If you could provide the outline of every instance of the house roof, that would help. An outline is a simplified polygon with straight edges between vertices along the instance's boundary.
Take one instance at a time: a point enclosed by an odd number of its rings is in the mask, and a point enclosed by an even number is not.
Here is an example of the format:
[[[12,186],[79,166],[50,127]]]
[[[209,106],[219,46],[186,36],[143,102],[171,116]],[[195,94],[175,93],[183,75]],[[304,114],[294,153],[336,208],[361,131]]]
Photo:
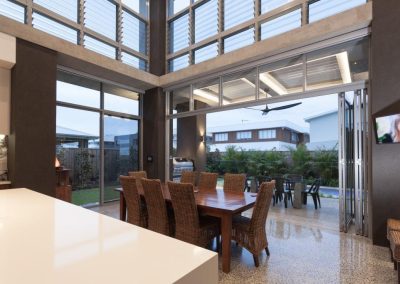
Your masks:
[[[65,137],[85,139],[95,139],[99,137],[94,135],[87,133],[69,128],[57,125],[56,128],[56,130],[57,136],[61,136]]]
[[[208,133],[230,132],[234,131],[255,130],[261,129],[284,128],[288,128],[301,133],[309,133],[309,128],[303,127],[292,122],[287,120],[278,120],[276,121],[263,121],[248,123],[237,124],[221,126],[213,127],[209,127],[207,130]]]
[[[312,115],[304,118],[305,121],[308,122],[315,119],[325,116],[335,113],[339,112],[338,111],[337,109],[332,109],[334,110],[330,110],[322,112],[321,112],[317,114]]]

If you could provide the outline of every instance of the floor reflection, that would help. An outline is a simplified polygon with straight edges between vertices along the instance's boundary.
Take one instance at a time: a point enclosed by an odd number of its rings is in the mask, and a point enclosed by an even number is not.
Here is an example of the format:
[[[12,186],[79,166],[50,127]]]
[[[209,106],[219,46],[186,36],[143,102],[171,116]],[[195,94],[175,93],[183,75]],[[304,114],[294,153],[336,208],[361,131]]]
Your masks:
[[[280,203],[270,209],[266,226],[271,255],[268,259],[264,252],[260,258],[260,267],[255,269],[252,256],[248,251],[232,244],[232,257],[231,272],[227,275],[220,270],[220,283],[365,283],[397,283],[397,275],[393,269],[388,249],[375,246],[366,238],[350,234],[339,233],[339,225],[338,200],[321,198],[322,209],[315,210],[312,202],[301,209],[286,208]],[[119,213],[119,203],[113,203],[91,209],[118,219]],[[248,210],[243,214],[251,217],[252,211]]]

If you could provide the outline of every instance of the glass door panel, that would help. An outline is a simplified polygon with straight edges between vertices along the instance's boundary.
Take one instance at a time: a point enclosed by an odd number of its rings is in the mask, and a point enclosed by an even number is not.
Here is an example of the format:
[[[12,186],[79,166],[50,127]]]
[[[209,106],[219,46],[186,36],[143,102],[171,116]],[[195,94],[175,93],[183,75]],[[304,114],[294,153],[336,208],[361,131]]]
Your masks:
[[[78,205],[83,205],[99,203],[100,199],[100,146],[99,134],[100,130],[100,114],[95,112],[88,111],[57,106],[56,131],[56,154],[61,166],[65,169],[69,170],[69,181],[72,188],[72,203]]]
[[[138,120],[117,117],[105,115],[104,120],[104,200],[105,202],[118,199],[120,194],[116,192],[113,189],[120,186],[119,179],[119,175],[127,175],[129,171],[134,171],[139,169],[139,125]]]

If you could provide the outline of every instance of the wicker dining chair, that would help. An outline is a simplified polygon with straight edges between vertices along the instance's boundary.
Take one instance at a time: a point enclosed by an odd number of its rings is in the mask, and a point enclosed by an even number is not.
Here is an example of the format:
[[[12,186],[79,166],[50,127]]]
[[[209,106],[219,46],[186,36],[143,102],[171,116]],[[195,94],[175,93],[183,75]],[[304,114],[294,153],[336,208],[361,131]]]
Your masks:
[[[183,171],[181,174],[180,182],[183,183],[189,183],[195,185],[196,181],[196,172],[192,171]]]
[[[246,179],[246,175],[244,174],[234,174],[226,173],[224,176],[224,183],[223,190],[226,191],[241,193],[244,191]]]
[[[130,171],[129,170],[128,175],[134,177],[138,179],[145,178],[147,178],[147,174],[146,171]]]
[[[251,218],[249,218],[239,215],[234,216],[232,227],[232,238],[236,243],[245,248],[252,253],[255,265],[257,268],[259,265],[259,259],[258,257],[261,251],[265,249],[267,256],[271,255],[268,248],[268,243],[266,235],[266,221],[268,212],[273,194],[273,192],[275,185],[275,181],[270,182],[265,182],[261,184]]]
[[[146,207],[143,201],[142,201],[138,192],[137,183],[137,179],[131,176],[120,176],[120,182],[122,186],[123,190],[124,197],[126,201],[127,209],[127,222],[132,224],[146,228],[147,226],[147,214]]]
[[[199,189],[211,190],[215,190],[217,185],[218,173],[201,172],[199,177],[198,186]]]
[[[205,247],[212,241],[212,239],[217,237],[217,248],[219,245],[218,238],[220,234],[220,222],[218,218],[203,216],[199,216],[194,194],[194,189],[193,184],[168,182],[168,186],[175,217],[175,237],[178,239],[198,246]]]
[[[146,179],[142,178],[141,181],[143,188],[147,211],[148,213],[148,229],[165,235],[173,236],[174,218],[172,210],[167,210],[166,202],[163,195],[161,182],[157,178],[157,180]]]

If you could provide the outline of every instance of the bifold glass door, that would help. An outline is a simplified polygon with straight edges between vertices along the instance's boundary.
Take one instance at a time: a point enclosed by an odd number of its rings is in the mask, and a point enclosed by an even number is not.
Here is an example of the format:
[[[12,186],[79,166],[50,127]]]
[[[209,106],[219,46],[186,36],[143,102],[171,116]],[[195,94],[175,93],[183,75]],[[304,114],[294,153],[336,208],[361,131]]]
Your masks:
[[[339,189],[340,201],[339,205],[340,215],[340,231],[348,232],[351,225],[355,224],[355,230],[357,234],[366,235],[367,231],[367,196],[368,192],[367,181],[367,129],[367,96],[365,90],[358,90],[354,92],[339,93],[339,100],[338,116],[339,126]]]

